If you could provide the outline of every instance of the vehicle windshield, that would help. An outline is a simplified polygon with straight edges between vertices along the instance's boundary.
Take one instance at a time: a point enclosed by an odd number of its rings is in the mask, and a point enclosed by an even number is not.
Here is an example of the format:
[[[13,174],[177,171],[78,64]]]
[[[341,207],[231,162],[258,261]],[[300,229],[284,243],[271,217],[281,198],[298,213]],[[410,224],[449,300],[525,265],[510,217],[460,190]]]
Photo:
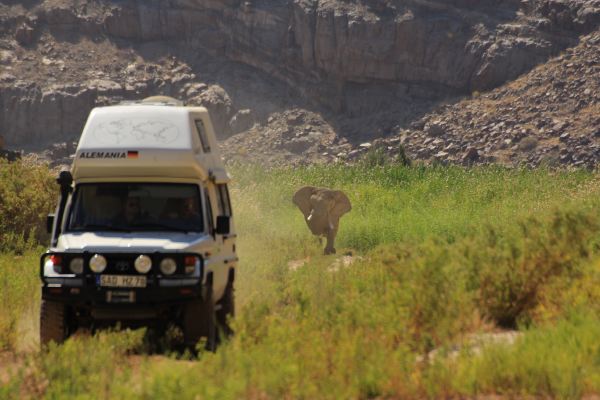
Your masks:
[[[203,232],[204,230],[200,193],[197,185],[189,184],[124,183],[92,183],[94,184],[79,184],[73,196],[67,231],[164,231]]]

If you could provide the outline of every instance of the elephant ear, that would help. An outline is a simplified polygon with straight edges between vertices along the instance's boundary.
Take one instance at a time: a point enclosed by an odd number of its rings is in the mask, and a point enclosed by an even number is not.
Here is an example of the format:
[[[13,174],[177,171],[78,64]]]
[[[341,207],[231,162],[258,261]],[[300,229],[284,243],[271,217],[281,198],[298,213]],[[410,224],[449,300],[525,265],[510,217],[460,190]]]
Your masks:
[[[315,187],[309,186],[305,186],[300,189],[294,194],[293,199],[293,203],[300,209],[306,219],[310,215],[311,211],[311,206],[310,199],[312,195],[313,195],[315,191]]]
[[[331,213],[336,216],[339,217],[349,212],[352,208],[350,201],[344,192],[337,190],[333,191],[335,200],[335,205],[332,210]]]

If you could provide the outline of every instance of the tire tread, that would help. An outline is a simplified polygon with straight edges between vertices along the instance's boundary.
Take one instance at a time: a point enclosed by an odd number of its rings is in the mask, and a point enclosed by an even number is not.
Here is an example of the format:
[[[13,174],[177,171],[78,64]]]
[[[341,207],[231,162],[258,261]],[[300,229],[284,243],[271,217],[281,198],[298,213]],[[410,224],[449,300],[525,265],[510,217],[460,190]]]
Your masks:
[[[44,346],[53,341],[59,344],[63,343],[67,336],[66,331],[66,320],[65,322],[66,312],[65,307],[63,304],[46,300],[42,300],[41,304],[40,321],[40,343]]]

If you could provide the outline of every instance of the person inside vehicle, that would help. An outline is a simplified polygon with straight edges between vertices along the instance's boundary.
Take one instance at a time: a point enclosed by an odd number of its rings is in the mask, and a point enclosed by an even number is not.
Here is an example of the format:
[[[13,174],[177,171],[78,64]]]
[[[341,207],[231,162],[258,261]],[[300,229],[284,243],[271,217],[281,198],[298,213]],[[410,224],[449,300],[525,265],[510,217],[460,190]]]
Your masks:
[[[197,201],[192,197],[187,198],[172,198],[167,201],[165,208],[161,216],[164,218],[173,219],[183,219],[196,218],[201,216],[198,209]]]
[[[135,196],[128,196],[123,200],[121,212],[116,216],[114,220],[117,225],[129,225],[138,221],[142,218],[141,205],[141,201],[139,197]]]
[[[188,197],[183,199],[182,200],[180,215],[181,218],[190,219],[195,219],[200,217],[200,214],[198,210],[198,205],[196,199],[192,197]]]

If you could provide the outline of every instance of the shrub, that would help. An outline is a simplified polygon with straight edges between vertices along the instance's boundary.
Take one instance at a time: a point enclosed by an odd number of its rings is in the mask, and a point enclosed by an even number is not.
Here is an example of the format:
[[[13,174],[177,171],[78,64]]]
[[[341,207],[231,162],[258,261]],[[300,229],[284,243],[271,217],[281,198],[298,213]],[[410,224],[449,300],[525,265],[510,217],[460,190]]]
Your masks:
[[[530,136],[529,137],[525,137],[518,143],[518,147],[520,151],[526,152],[534,150],[538,145],[538,140],[536,137]]]
[[[9,251],[21,253],[43,241],[48,240],[45,228],[45,217],[55,207],[57,192],[49,169],[44,165],[35,164],[26,160],[9,163],[5,159],[0,159],[0,253]]]
[[[390,163],[390,159],[388,155],[383,147],[376,146],[371,148],[364,154],[360,160],[360,164],[366,168],[371,168],[384,166]]]
[[[436,367],[428,371],[428,384],[436,389],[436,397],[452,398],[465,396],[478,398],[482,395],[491,394],[501,395],[510,398],[522,398],[526,394],[541,398],[575,399],[586,398],[587,394],[599,393],[600,387],[600,318],[596,315],[584,312],[568,316],[555,324],[541,326],[526,330],[522,336],[512,345],[505,343],[490,344],[475,351],[465,348],[458,357],[441,360]]]
[[[484,315],[497,322],[500,326],[514,328],[519,321],[524,322],[530,319],[532,310],[538,305],[542,291],[555,278],[559,277],[565,280],[582,273],[582,266],[590,255],[592,239],[600,231],[598,214],[579,211],[557,211],[545,220],[532,217],[518,223],[518,230],[501,234],[493,228],[489,228],[487,235],[474,241],[464,250],[470,263],[478,293],[478,300]]]

